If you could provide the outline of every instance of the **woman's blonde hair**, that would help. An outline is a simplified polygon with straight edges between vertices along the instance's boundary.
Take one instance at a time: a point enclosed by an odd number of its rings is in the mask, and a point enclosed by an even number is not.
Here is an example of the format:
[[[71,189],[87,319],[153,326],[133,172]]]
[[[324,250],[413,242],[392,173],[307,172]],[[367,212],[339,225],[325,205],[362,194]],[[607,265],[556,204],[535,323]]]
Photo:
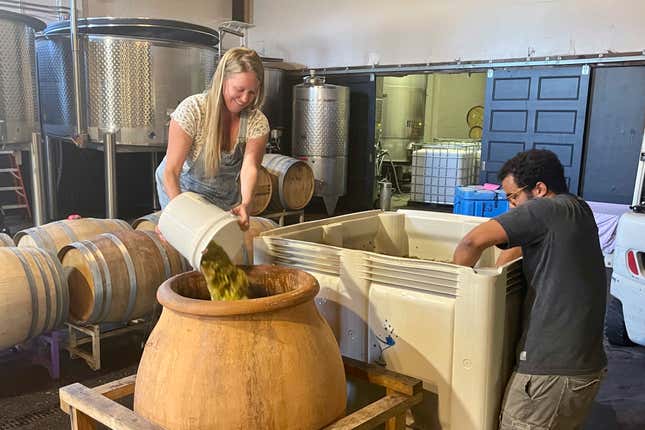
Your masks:
[[[203,159],[205,173],[210,176],[216,174],[220,164],[222,143],[227,134],[222,125],[222,112],[226,108],[223,96],[223,83],[231,74],[246,72],[254,72],[259,82],[258,90],[254,102],[245,109],[250,110],[260,108],[264,98],[264,70],[262,62],[258,54],[254,50],[239,47],[228,50],[220,60],[213,78],[211,87],[208,92],[203,129],[203,135],[205,139]]]

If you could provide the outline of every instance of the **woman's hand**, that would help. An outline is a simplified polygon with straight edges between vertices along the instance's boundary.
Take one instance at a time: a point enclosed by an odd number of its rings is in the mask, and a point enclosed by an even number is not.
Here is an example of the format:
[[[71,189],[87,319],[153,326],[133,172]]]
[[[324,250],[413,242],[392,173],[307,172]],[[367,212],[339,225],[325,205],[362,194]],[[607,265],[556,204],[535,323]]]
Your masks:
[[[242,231],[248,230],[249,226],[249,217],[247,209],[247,204],[243,203],[231,209],[231,213],[239,217],[238,222]]]

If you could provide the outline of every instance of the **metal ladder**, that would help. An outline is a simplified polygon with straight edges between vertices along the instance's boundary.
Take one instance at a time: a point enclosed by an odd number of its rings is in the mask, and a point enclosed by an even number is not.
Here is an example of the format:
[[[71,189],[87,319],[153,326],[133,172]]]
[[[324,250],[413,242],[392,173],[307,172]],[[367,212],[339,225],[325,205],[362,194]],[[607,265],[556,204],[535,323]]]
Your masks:
[[[6,212],[9,210],[25,210],[28,219],[32,218],[31,210],[24,185],[21,172],[17,162],[13,151],[0,151],[0,177],[3,177],[0,181],[0,193],[2,193],[2,197],[0,205],[0,210]],[[15,196],[15,203],[4,203],[8,200],[4,197],[8,192],[13,192]],[[7,174],[11,176],[11,185],[8,185],[4,178]]]

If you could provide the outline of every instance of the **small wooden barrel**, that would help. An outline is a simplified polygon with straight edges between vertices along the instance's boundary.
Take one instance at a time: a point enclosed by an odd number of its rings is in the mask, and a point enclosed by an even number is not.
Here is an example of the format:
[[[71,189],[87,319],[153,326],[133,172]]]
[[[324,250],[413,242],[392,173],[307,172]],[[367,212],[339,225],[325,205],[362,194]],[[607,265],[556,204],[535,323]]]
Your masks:
[[[104,233],[91,240],[75,242],[64,247],[58,254],[64,268],[69,270],[67,279],[69,287],[70,303],[70,318],[76,321],[91,323],[106,322],[122,322],[141,317],[151,313],[156,302],[156,290],[161,283],[173,275],[189,270],[187,262],[177,251],[164,241],[160,240],[156,233],[147,231],[129,231]]]
[[[11,247],[15,246],[15,244],[12,238],[8,235],[4,233],[0,233],[0,247]]]
[[[108,233],[127,230],[132,230],[129,224],[123,220],[115,219],[106,219],[83,218],[75,220],[63,220],[19,231],[14,238],[18,247],[36,247],[44,249],[56,254],[65,246],[73,242],[90,239],[102,233]]]
[[[61,264],[54,256],[44,250],[37,248],[1,247],[0,252],[0,305],[0,350],[6,349],[61,326],[67,320],[69,301],[68,290],[65,281]]]
[[[159,218],[161,214],[161,210],[153,213],[143,216],[137,219],[132,223],[132,227],[136,230],[143,231],[155,231],[157,225],[159,221]]]
[[[315,184],[313,171],[309,165],[305,162],[294,158],[276,154],[265,154],[262,164],[268,171],[271,175],[272,179],[273,190],[271,202],[269,206],[269,210],[280,211],[284,209],[289,210],[298,210],[304,208],[310,201],[314,193]]]
[[[249,209],[249,215],[253,216],[261,213],[266,210],[270,203],[271,203],[273,187],[271,175],[269,173],[263,166],[259,167],[257,180],[251,205]]]
[[[253,255],[253,241],[256,236],[265,231],[271,230],[278,227],[278,224],[269,219],[260,217],[250,217],[249,222],[249,229],[244,234],[244,246],[246,250],[247,261],[235,261],[236,264],[247,264],[249,265],[254,264]]]

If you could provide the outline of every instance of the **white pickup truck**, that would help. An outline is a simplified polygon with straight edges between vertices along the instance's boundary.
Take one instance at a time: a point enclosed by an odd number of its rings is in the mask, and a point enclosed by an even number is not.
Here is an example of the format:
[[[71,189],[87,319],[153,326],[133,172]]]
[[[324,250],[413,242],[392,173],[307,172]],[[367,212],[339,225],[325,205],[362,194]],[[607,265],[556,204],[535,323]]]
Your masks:
[[[645,345],[645,213],[636,212],[623,214],[619,221],[613,259],[613,271],[611,279],[610,296],[607,308],[606,321],[606,335],[610,343],[617,345],[630,345],[634,344]]]
[[[618,225],[612,265],[613,269],[611,280],[610,293],[605,323],[606,335],[610,343],[618,345],[631,345],[635,343],[645,346],[645,193],[645,134],[644,134],[638,166],[632,203],[633,213],[626,213],[621,216]]]

